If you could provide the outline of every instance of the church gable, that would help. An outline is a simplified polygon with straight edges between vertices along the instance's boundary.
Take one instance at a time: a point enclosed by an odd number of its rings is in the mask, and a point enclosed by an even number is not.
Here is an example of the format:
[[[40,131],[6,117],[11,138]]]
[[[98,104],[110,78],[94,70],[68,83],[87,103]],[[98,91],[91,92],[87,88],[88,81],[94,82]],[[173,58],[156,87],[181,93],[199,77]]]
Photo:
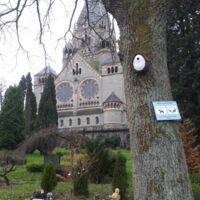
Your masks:
[[[97,68],[96,63],[90,62],[90,63],[85,60],[81,55],[77,53],[73,57],[67,64],[57,77],[57,78],[55,81],[56,86],[59,83],[64,81],[68,81],[72,82],[76,79],[82,80],[88,78],[88,77],[92,77],[96,78],[100,77],[100,75],[98,71],[96,70]],[[94,63],[94,67],[93,65]]]

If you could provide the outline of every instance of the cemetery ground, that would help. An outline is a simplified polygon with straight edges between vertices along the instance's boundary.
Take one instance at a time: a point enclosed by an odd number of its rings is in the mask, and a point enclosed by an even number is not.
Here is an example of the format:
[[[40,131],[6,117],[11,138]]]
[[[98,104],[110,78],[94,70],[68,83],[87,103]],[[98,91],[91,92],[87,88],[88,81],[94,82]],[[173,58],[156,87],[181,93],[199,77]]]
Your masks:
[[[9,174],[9,178],[11,182],[10,186],[3,185],[1,180],[0,185],[0,200],[23,200],[31,196],[33,192],[41,188],[40,184],[41,180],[42,172],[30,172],[27,170],[27,166],[33,164],[42,164],[44,159],[42,155],[40,155],[39,151],[36,151],[32,154],[28,154],[26,157],[26,163],[22,165],[16,166],[16,170]],[[66,180],[58,183],[53,193],[56,200],[72,199],[72,195],[73,185],[72,181],[70,178]],[[99,184],[89,183],[89,195],[92,199],[95,195],[99,195],[103,197],[107,196],[112,193],[112,189],[111,180],[110,180],[105,183]],[[129,185],[128,192],[128,196],[133,200],[132,187],[132,163],[130,150],[126,149],[120,149],[111,151],[120,151],[126,158],[126,167],[128,175],[128,181]],[[63,155],[61,158],[61,166],[69,165],[70,159],[70,151],[63,148],[58,148],[54,150],[54,153],[62,153]],[[77,160],[84,155],[84,150],[82,150],[77,154],[75,155],[75,159]]]
[[[35,151],[34,153],[26,155],[26,164],[16,166],[16,170],[12,172],[8,175],[11,182],[11,186],[6,186],[0,178],[0,200],[25,200],[26,198],[30,198],[33,192],[41,189],[40,183],[41,183],[42,172],[29,172],[26,167],[33,164],[37,164],[39,165],[43,164],[44,156],[40,155],[39,151]],[[98,196],[102,197],[106,197],[113,192],[112,189],[112,180],[107,180],[106,183],[96,184],[89,182],[89,198],[75,197],[73,194],[73,184],[70,178],[63,181],[59,181],[56,187],[53,191],[54,196],[54,200],[78,200],[82,199],[83,200],[90,200],[94,199],[94,196]],[[126,160],[126,167],[128,178],[128,200],[134,200],[132,181],[132,162],[131,153],[129,149],[118,149],[116,150],[111,150],[115,153],[119,151],[119,152],[125,156]],[[200,175],[192,175],[191,178],[194,200],[200,200]],[[61,161],[61,166],[65,166],[69,165],[70,161],[70,151],[63,148],[56,148],[54,151],[55,154],[62,154]],[[85,153],[83,148],[80,152],[75,155],[75,160],[79,160]]]

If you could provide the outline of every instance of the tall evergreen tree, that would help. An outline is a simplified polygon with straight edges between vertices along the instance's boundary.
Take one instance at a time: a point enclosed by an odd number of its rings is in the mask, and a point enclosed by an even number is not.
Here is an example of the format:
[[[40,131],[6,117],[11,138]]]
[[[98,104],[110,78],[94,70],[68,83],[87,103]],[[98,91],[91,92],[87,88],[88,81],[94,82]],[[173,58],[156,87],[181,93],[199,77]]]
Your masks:
[[[21,78],[20,82],[19,82],[18,86],[21,90],[23,94],[23,100],[24,100],[26,92],[27,87],[26,84],[27,84],[26,81],[26,77],[23,75]]]
[[[49,75],[45,83],[44,88],[39,105],[38,116],[38,124],[40,128],[55,127],[57,126],[58,117],[57,113],[56,104],[56,98],[54,81],[53,77],[50,75]]]
[[[0,148],[12,149],[16,147],[16,145],[24,139],[24,123],[23,102],[23,95],[20,88],[16,86],[10,86],[7,90],[5,94],[5,97],[3,102],[2,109],[0,116]]]
[[[190,118],[195,125],[199,133],[200,131],[200,115],[199,111],[200,107],[200,93],[199,89],[200,85],[199,79],[200,75],[200,39],[199,35],[200,25],[200,0],[177,0],[173,1],[172,5],[168,28],[168,63],[172,88],[173,95],[175,99],[178,103],[181,111],[184,118]],[[199,135],[199,141],[200,139],[200,133]]]
[[[27,135],[30,135],[31,133],[34,129],[35,124],[36,120],[36,115],[37,109],[36,98],[32,90],[32,81],[30,73],[28,73],[26,77],[26,89],[25,108],[24,112],[25,116],[25,130]]]

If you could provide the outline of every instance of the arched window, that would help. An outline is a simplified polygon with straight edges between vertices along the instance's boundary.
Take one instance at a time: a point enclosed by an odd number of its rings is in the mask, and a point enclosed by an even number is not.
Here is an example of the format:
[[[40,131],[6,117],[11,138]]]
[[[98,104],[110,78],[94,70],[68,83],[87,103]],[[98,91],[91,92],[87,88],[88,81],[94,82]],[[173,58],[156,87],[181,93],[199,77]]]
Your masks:
[[[111,70],[112,73],[114,73],[114,67],[112,67]]]
[[[81,74],[82,70],[83,69],[79,68],[79,74]]]
[[[102,48],[105,48],[106,46],[106,41],[104,39],[102,42]]]
[[[106,41],[106,47],[109,47],[110,49],[110,45],[111,46],[109,41]]]
[[[81,125],[81,120],[82,119],[78,118],[78,125]]]
[[[107,68],[107,71],[109,75],[110,73],[110,68]]]
[[[62,125],[64,124],[62,118],[60,121],[60,127],[64,126]]]
[[[115,72],[118,72],[118,66],[115,66]]]
[[[64,51],[65,55],[68,53],[68,49],[66,47]]]
[[[90,118],[88,116],[86,119],[86,123],[89,124],[90,124]]]
[[[72,119],[69,119],[69,126],[72,126]]]
[[[96,124],[99,124],[99,117],[95,117]]]
[[[74,68],[72,72],[74,76],[76,73],[75,69]]]

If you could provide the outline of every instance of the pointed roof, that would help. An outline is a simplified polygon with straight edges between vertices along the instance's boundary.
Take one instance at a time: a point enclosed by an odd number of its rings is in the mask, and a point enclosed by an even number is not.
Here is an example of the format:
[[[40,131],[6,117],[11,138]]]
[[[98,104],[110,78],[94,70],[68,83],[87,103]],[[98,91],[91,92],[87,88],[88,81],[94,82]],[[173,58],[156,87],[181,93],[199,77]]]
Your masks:
[[[85,4],[78,19],[77,24],[77,28],[82,27],[82,25],[86,23],[88,19],[87,18],[89,14],[89,20],[91,25],[95,26],[99,20],[99,19],[103,18],[101,17],[107,14],[107,13],[105,8],[101,1],[97,1],[89,0],[87,1],[88,5],[88,9],[87,6],[86,4]],[[88,11],[89,9],[89,13]]]
[[[115,102],[123,103],[119,98],[113,91],[110,96],[102,103],[106,103]]]
[[[34,75],[36,76],[49,75],[50,74],[57,75],[56,71],[49,65],[46,66],[46,67],[41,70],[41,71]]]

